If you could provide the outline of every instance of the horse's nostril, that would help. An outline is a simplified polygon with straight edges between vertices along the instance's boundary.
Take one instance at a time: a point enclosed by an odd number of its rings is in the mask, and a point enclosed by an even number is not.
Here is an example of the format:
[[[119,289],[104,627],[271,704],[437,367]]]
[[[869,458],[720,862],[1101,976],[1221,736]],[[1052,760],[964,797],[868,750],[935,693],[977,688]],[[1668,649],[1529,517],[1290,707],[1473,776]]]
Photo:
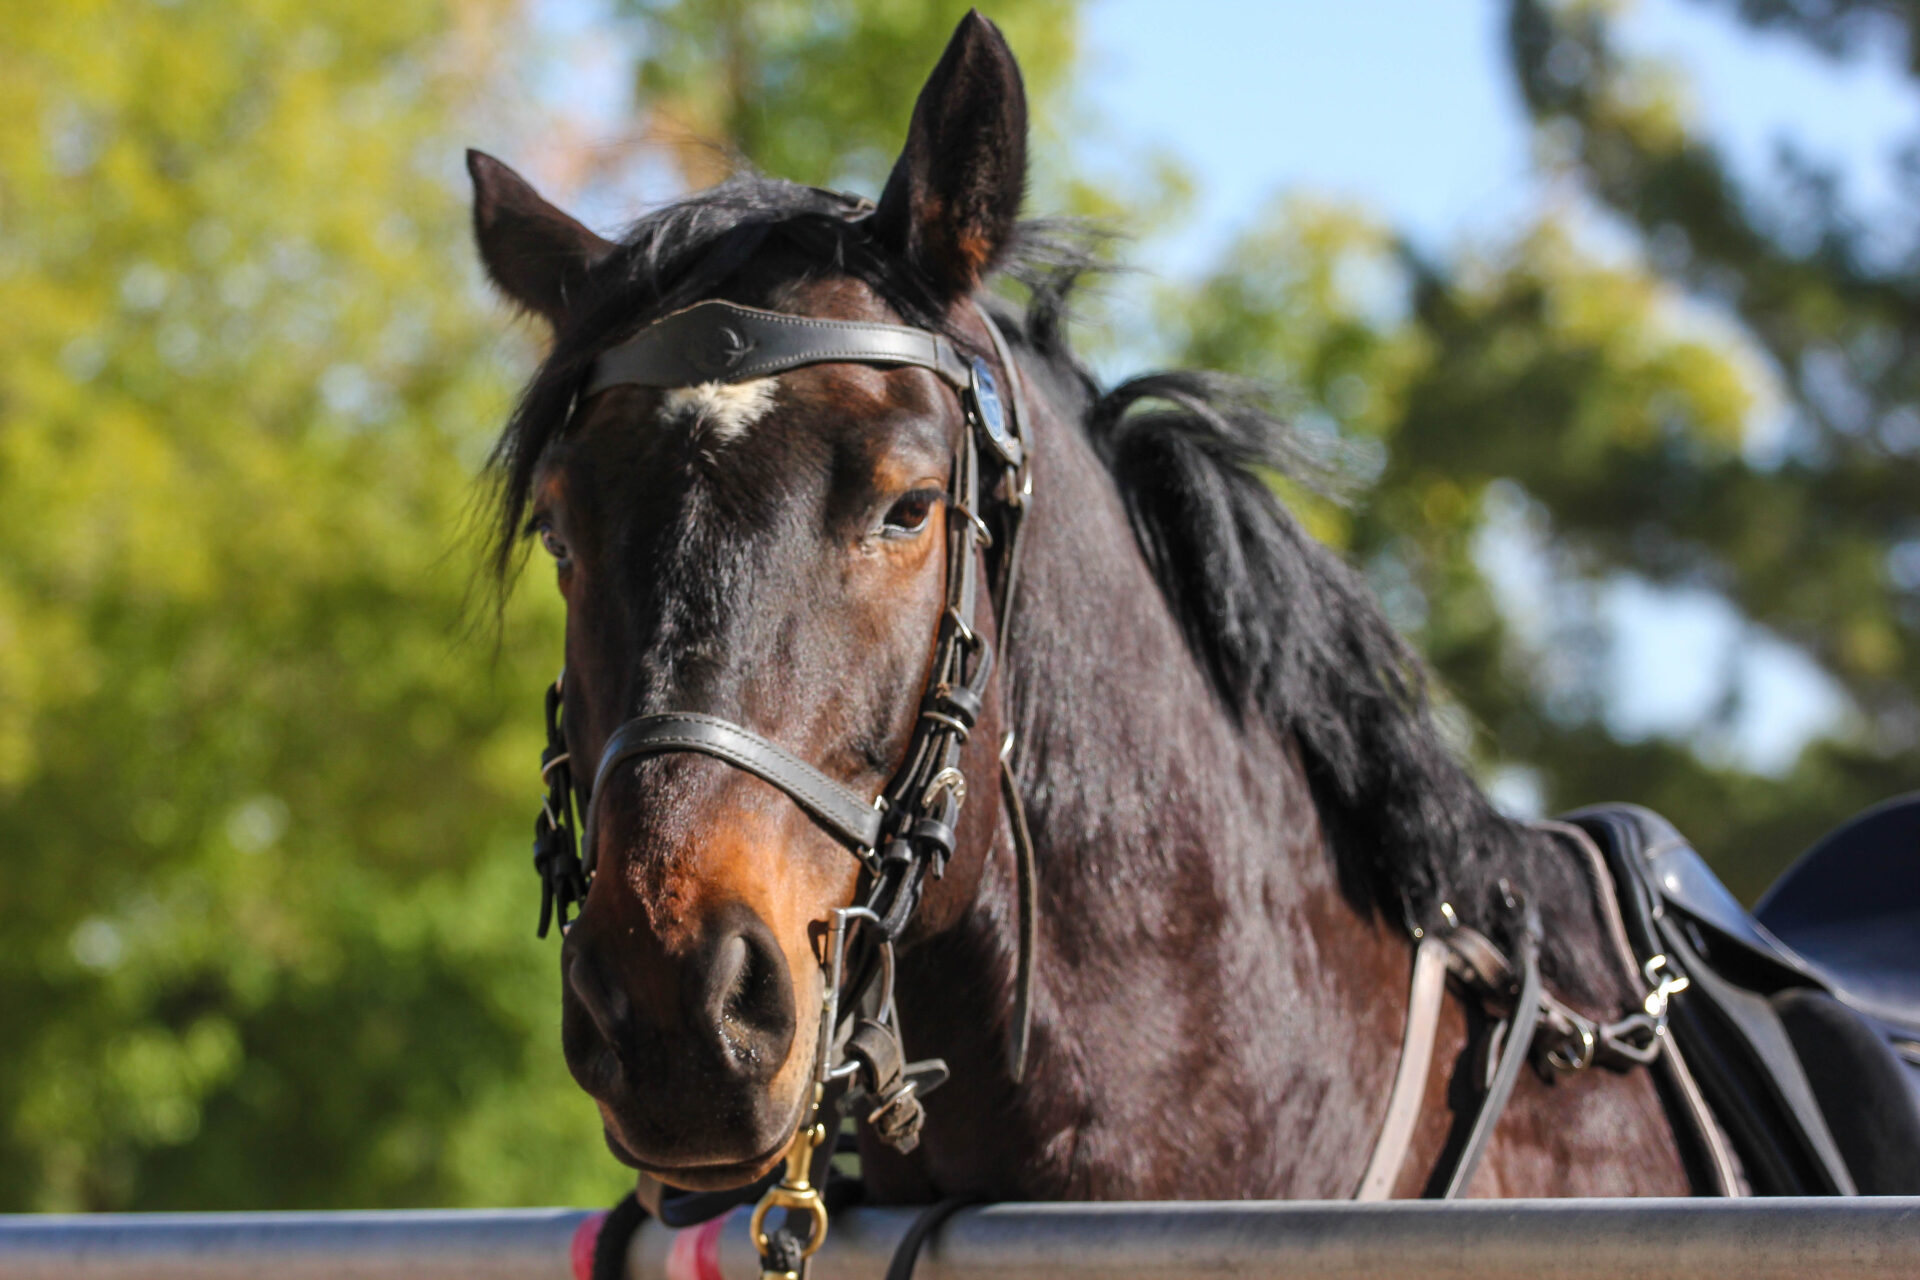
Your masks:
[[[713,989],[720,997],[715,1014],[723,1025],[738,1020],[748,999],[748,989],[754,978],[755,960],[752,949],[745,937],[737,935],[727,939],[721,946],[716,956]]]
[[[719,943],[714,949],[708,977],[706,1009],[710,1021],[738,1065],[749,1073],[777,1068],[784,1055],[795,1026],[793,998],[788,984],[787,963],[764,925],[755,921]]]
[[[776,955],[770,955],[761,940],[738,934],[723,945],[721,962],[717,965],[715,988],[721,996],[717,1013],[723,1024],[754,1024],[777,1012],[778,1000],[774,998],[774,987],[781,979],[780,971],[786,967]]]
[[[606,980],[599,967],[584,950],[574,950],[567,962],[565,975],[567,984],[607,1042],[614,1045],[621,1044],[631,1015],[631,1005],[626,993]]]
[[[610,1070],[612,1061],[624,1061],[624,1050],[631,1047],[634,1028],[634,1002],[618,984],[607,981],[607,973],[582,945],[564,951],[564,983],[592,1030],[570,1016],[563,1025],[563,1036],[568,1064],[584,1085],[588,1080],[581,1072]],[[611,1050],[613,1057],[605,1057],[602,1050]]]

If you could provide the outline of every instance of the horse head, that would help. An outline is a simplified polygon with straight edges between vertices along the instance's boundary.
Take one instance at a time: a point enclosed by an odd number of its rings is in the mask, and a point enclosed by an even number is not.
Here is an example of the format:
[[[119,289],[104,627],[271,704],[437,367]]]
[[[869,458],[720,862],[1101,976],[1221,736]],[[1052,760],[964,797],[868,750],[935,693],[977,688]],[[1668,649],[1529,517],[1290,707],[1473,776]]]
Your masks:
[[[532,534],[552,557],[567,619],[561,704],[565,754],[581,786],[590,886],[562,945],[565,1055],[576,1080],[598,1102],[610,1148],[627,1164],[693,1189],[741,1185],[773,1167],[814,1102],[830,919],[883,874],[882,846],[913,834],[884,828],[884,799],[925,749],[925,700],[950,646],[955,572],[986,548],[955,530],[979,517],[954,500],[985,377],[1005,366],[1006,350],[971,297],[1010,248],[1025,177],[1026,108],[1017,66],[995,27],[970,14],[920,94],[904,149],[877,204],[753,177],[656,212],[617,244],[592,233],[495,160],[472,154],[475,224],[485,268],[507,297],[551,324],[555,342],[496,453],[508,528]],[[980,825],[998,820],[994,788],[979,784],[961,823],[954,795],[928,800],[958,833],[958,856],[929,894],[920,928],[978,874]],[[992,778],[991,698],[955,712],[981,732],[943,741],[961,772]],[[921,360],[838,359],[815,321],[875,343],[925,341]],[[812,343],[796,363],[777,358],[787,342]]]

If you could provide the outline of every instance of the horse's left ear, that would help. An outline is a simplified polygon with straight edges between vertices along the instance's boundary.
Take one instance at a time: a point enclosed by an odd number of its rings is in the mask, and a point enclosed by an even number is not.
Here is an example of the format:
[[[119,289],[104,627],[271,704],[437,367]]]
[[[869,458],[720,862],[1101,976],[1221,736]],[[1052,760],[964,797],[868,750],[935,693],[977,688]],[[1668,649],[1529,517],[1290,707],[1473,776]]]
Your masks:
[[[474,188],[473,221],[481,258],[492,280],[511,301],[546,318],[557,330],[592,266],[616,247],[541,197],[527,181],[503,163],[480,151],[468,150],[467,161]]]
[[[916,102],[906,143],[868,225],[875,238],[901,254],[948,299],[963,297],[978,286],[1012,242],[1026,180],[1027,107],[1019,67],[999,30],[975,10],[963,19]]]

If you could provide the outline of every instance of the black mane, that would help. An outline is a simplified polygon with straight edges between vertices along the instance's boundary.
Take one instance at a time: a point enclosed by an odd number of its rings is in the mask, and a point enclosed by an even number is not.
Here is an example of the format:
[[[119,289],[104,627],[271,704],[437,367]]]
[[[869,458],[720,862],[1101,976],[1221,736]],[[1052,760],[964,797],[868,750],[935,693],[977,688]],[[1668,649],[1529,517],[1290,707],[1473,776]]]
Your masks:
[[[1308,535],[1260,476],[1262,468],[1288,473],[1301,456],[1301,442],[1245,382],[1200,372],[1166,372],[1131,379],[1100,396],[1085,426],[1120,489],[1134,532],[1192,649],[1234,715],[1259,717],[1290,732],[1299,744],[1317,806],[1337,847],[1350,894],[1425,925],[1437,924],[1439,903],[1451,903],[1464,918],[1503,934],[1510,926],[1501,879],[1517,890],[1539,888],[1521,827],[1497,812],[1445,743],[1433,718],[1424,666],[1389,623],[1363,579],[1342,558]]]
[[[1087,238],[1054,221],[1024,223],[1005,272],[1029,286],[1032,301],[1008,334],[1085,391],[1092,408],[1084,427],[1119,488],[1137,538],[1200,664],[1234,715],[1264,718],[1295,736],[1349,888],[1382,909],[1433,924],[1440,902],[1451,902],[1464,918],[1504,932],[1502,879],[1554,907],[1552,887],[1572,872],[1564,861],[1529,858],[1524,828],[1498,814],[1445,744],[1433,720],[1423,665],[1394,631],[1355,570],[1303,531],[1257,473],[1263,467],[1294,474],[1311,451],[1247,384],[1217,375],[1180,371],[1137,377],[1103,393],[1067,345],[1064,317],[1075,286],[1099,258]],[[511,578],[533,477],[543,450],[566,426],[581,377],[596,355],[667,311],[694,301],[770,242],[790,242],[826,269],[861,279],[912,325],[942,328],[942,310],[928,288],[871,245],[859,220],[872,206],[857,198],[748,173],[642,217],[588,277],[583,295],[518,405],[488,462],[494,497],[493,566],[502,585]]]

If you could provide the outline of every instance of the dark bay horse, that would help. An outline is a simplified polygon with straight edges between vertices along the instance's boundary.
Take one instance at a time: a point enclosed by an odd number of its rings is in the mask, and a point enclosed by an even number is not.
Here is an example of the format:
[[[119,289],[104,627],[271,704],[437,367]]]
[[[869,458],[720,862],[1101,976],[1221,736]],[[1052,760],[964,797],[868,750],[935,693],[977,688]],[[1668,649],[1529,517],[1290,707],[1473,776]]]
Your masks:
[[[972,412],[932,364],[816,359],[766,377],[664,387],[589,381],[597,359],[663,317],[712,298],[785,316],[908,327],[1018,380],[1030,482],[1017,610],[957,765],[973,781],[945,864],[900,939],[894,993],[909,1057],[945,1059],[953,1078],[928,1100],[919,1145],[904,1155],[862,1133],[863,1172],[874,1199],[1350,1197],[1382,1127],[1407,1017],[1415,936],[1454,918],[1509,946],[1536,920],[1545,988],[1588,1018],[1613,1019],[1647,994],[1604,937],[1606,905],[1563,837],[1498,814],[1435,732],[1420,668],[1348,565],[1306,536],[1257,474],[1287,456],[1287,430],[1219,378],[1184,373],[1149,375],[1103,391],[1067,348],[1062,313],[1079,260],[1054,235],[1017,220],[1026,178],[1026,105],[1015,60],[989,22],[969,16],[921,93],[900,160],[877,203],[748,175],[649,214],[617,243],[591,233],[490,157],[473,155],[478,236],[488,272],[510,299],[551,323],[555,341],[496,451],[503,574],[529,533],[553,556],[567,609],[562,721],[569,758],[592,763],[631,718],[683,712],[749,728],[847,792],[879,795],[910,752],[949,593],[951,532],[982,514],[953,502],[952,469]],[[563,945],[566,1056],[620,1160],[680,1188],[735,1187],[774,1169],[810,1103],[829,916],[854,901],[873,870],[784,789],[712,755],[680,750],[621,760],[594,787],[586,853],[597,871]],[[1588,1070],[1556,1077],[1524,1071],[1469,1189],[1480,1196],[1686,1194],[1690,1184],[1674,1129],[1648,1072]],[[1483,1011],[1455,994],[1443,1005],[1433,1070],[1395,1194],[1419,1195],[1454,1131]],[[990,783],[1008,735],[1035,866],[1030,1045],[1015,1080],[1020,863],[1006,798]],[[997,272],[1027,281],[1033,301],[1018,317],[982,292]],[[976,625],[998,636],[1005,600],[987,588]]]

